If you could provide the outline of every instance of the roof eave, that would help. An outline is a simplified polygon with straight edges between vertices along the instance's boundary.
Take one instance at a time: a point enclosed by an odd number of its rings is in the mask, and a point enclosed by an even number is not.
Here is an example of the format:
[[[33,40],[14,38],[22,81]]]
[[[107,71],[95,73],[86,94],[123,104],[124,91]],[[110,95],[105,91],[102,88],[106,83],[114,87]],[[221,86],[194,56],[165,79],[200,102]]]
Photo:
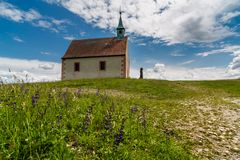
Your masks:
[[[105,57],[115,57],[122,56],[126,56],[126,53],[122,54],[116,55],[111,55],[103,56],[105,55],[99,56],[91,56],[77,57],[64,57],[60,58],[63,60],[64,59],[71,59],[84,58],[92,58]]]

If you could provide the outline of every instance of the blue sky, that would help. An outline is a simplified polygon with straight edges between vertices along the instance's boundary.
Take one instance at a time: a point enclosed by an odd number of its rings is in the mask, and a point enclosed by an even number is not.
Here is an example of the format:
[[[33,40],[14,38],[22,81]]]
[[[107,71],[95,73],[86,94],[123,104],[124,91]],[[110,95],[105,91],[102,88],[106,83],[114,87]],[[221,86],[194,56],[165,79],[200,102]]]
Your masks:
[[[228,0],[227,2],[223,0],[201,0],[197,2],[193,0],[184,0],[180,1],[174,0],[168,0],[164,1],[160,0],[110,0],[106,1],[86,0],[0,0],[0,77],[6,80],[12,75],[8,72],[10,67],[14,74],[23,75],[27,73],[38,80],[52,78],[49,80],[59,79],[60,75],[60,67],[61,58],[64,54],[69,44],[72,39],[83,39],[115,36],[115,29],[118,23],[119,14],[118,13],[120,5],[123,11],[123,20],[129,39],[129,49],[131,64],[131,77],[138,77],[138,68],[143,67],[145,72],[146,78],[167,79],[173,80],[180,79],[215,79],[236,78],[240,76],[240,0]],[[33,65],[31,60],[35,60]]]

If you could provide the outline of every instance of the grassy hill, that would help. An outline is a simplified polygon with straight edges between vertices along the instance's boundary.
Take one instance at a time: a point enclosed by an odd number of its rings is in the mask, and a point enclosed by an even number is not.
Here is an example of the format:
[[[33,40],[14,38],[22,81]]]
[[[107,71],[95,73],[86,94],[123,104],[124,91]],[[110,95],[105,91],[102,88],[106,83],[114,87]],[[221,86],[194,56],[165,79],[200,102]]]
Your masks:
[[[0,85],[0,159],[207,159],[236,159],[240,158],[240,84],[240,80],[216,81],[173,81],[118,79],[93,79],[89,80],[68,81],[49,83],[22,84],[8,85]]]

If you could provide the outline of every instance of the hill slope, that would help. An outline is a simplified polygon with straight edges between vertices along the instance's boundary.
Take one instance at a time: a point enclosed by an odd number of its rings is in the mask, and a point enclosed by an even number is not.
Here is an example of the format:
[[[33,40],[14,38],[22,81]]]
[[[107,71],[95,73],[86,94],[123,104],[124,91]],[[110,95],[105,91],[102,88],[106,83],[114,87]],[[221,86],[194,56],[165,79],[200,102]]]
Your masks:
[[[238,159],[240,154],[240,105],[240,81],[236,80],[226,81],[173,81],[118,79],[96,79],[92,80],[67,81],[51,83],[0,85],[0,158],[45,158],[55,159],[59,158],[90,159],[184,159],[202,159],[206,158],[223,159]]]

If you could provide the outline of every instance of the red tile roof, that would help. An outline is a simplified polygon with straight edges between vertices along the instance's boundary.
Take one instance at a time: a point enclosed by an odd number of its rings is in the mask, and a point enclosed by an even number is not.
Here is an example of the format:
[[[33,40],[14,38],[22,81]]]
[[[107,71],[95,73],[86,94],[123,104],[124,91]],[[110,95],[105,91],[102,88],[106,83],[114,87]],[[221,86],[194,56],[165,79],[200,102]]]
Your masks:
[[[70,45],[62,59],[74,58],[93,57],[113,56],[117,56],[124,55],[126,54],[127,48],[128,37],[126,37],[122,40],[119,40],[115,37],[111,38],[107,38],[93,39],[77,40],[73,40]]]

